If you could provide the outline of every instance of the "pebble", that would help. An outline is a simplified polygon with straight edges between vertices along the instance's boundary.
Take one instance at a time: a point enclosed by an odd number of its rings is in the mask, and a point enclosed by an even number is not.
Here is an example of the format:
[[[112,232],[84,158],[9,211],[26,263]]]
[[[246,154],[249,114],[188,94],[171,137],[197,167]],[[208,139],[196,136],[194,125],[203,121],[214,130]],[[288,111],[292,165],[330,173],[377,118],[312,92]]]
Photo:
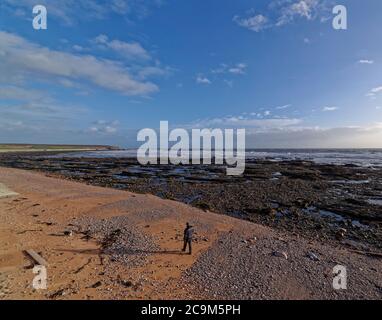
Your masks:
[[[271,254],[274,256],[284,258],[287,260],[288,258],[288,256],[286,252],[282,251],[275,251]]]
[[[314,261],[318,261],[320,260],[318,256],[312,252],[308,252],[307,257],[312,260]]]

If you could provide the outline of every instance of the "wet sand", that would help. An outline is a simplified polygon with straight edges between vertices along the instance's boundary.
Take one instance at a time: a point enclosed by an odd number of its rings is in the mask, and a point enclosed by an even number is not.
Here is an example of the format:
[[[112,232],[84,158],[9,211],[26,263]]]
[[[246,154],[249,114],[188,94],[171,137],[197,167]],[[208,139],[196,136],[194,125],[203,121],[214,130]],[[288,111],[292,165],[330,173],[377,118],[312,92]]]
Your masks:
[[[382,299],[382,257],[342,245],[307,239],[296,233],[280,231],[247,221],[205,211],[175,201],[161,199],[155,196],[99,187],[48,177],[43,174],[14,169],[0,168],[0,183],[19,194],[0,199],[0,299],[193,299],[198,298],[217,299]],[[32,248],[49,262],[47,290],[34,290],[31,285],[34,275],[32,271],[33,264],[22,251]],[[197,230],[194,252],[191,256],[180,252],[182,245],[182,232],[186,222],[191,222]],[[338,263],[348,268],[348,289],[337,291],[332,288],[332,269]],[[128,242],[135,250],[124,247]]]

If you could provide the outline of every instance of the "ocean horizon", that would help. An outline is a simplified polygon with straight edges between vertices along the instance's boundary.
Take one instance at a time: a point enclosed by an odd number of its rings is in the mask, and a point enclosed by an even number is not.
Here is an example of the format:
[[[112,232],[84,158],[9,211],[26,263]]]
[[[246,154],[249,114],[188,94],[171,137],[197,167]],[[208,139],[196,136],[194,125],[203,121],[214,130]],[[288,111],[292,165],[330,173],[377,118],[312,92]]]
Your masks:
[[[319,164],[347,165],[354,165],[366,167],[382,167],[382,148],[362,148],[358,149],[354,148],[349,149],[333,148],[334,149],[327,148],[323,149],[319,148],[283,149],[274,148],[267,149],[247,148],[245,152],[245,156],[248,161],[255,160],[289,161],[299,160],[308,161],[312,161]],[[130,149],[99,151],[73,152],[65,153],[51,156],[54,157],[92,158],[135,158],[137,155],[137,149]],[[212,150],[212,154],[220,151]]]

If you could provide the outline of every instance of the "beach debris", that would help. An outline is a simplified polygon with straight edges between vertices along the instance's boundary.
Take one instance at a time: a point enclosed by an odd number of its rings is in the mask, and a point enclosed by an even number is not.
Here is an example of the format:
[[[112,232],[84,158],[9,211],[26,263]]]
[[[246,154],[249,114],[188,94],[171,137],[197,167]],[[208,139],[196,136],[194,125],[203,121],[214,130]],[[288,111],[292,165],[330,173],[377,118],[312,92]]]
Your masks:
[[[44,230],[41,229],[30,229],[22,231],[21,231],[16,234],[24,234],[28,232],[40,232]]]
[[[59,296],[64,296],[66,294],[65,289],[60,289],[49,296],[50,299],[54,299],[58,297]]]
[[[27,249],[29,250],[25,250],[25,253],[33,259],[38,265],[47,266],[48,266],[48,262],[43,258],[37,252],[32,249]]]
[[[376,258],[382,258],[382,252],[373,252],[367,251],[353,250],[351,249],[348,251],[363,255],[370,256]]]
[[[342,243],[348,246],[353,249],[361,251],[370,251],[370,247],[367,245],[363,243],[348,239],[344,240],[343,239]]]
[[[275,251],[271,254],[274,256],[286,259],[287,261],[288,257],[288,256],[286,252],[282,251]]]
[[[303,208],[308,208],[310,205],[310,203],[303,199],[298,199],[294,202],[298,207]]]
[[[262,210],[261,208],[261,213],[265,215],[267,215],[271,217],[275,217],[277,213],[277,210],[273,208],[263,208]]]
[[[81,237],[82,240],[88,241],[93,238],[92,237],[92,236],[89,230],[85,230],[87,231],[80,232],[85,236]]]
[[[57,223],[51,222],[45,222],[41,221],[40,223],[39,221],[39,224],[43,224],[49,226],[55,225]]]
[[[88,265],[89,265],[92,260],[90,257],[87,262],[76,270],[75,272],[74,270],[74,274],[78,274],[80,272]]]
[[[131,287],[133,286],[133,282],[129,280],[124,280],[119,278],[118,281],[118,283],[124,286],[125,287]]]
[[[312,252],[308,252],[307,255],[307,257],[313,261],[318,261],[320,260],[318,256],[316,254]]]
[[[345,237],[346,232],[347,234],[347,229],[343,228],[339,228],[337,231],[336,235],[338,239],[339,238],[340,239]]]
[[[194,205],[200,209],[206,212],[211,210],[210,206],[208,206],[210,205],[204,202],[200,202],[200,201],[194,204]]]
[[[90,286],[90,288],[97,288],[101,286],[102,284],[102,282],[101,281],[97,281],[97,282]]]

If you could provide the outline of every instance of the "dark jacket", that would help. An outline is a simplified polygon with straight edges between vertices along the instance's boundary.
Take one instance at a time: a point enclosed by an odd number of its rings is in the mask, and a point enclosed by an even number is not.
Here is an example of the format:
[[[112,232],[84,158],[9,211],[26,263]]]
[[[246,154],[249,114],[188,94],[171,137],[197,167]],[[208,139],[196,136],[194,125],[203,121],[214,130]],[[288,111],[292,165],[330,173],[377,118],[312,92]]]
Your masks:
[[[194,230],[192,226],[188,227],[184,230],[184,240],[186,241],[190,241],[194,238],[193,237]]]

